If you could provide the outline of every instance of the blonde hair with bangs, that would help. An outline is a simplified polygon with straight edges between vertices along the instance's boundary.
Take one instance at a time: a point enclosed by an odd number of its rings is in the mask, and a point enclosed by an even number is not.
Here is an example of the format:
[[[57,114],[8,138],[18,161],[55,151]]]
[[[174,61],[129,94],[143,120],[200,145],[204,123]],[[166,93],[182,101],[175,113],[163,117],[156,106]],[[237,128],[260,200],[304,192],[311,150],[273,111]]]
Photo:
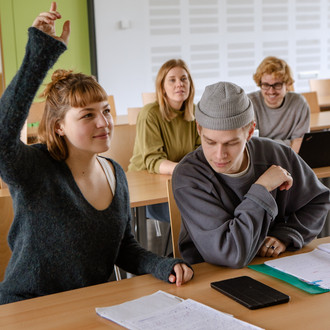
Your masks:
[[[38,131],[38,137],[41,143],[46,144],[48,150],[53,158],[60,161],[65,160],[68,156],[68,150],[67,145],[64,139],[56,133],[55,128],[57,123],[64,119],[66,112],[72,107],[84,107],[91,103],[100,102],[107,100],[107,94],[93,76],[86,75],[82,73],[75,73],[71,70],[57,70],[53,73],[51,82],[47,85],[41,96],[45,98],[45,107]]]
[[[157,75],[156,82],[156,96],[159,106],[161,114],[164,120],[170,121],[176,117],[176,113],[172,111],[164,91],[164,83],[166,76],[170,70],[176,67],[180,67],[186,71],[190,84],[189,94],[188,98],[184,102],[184,120],[189,121],[193,121],[195,117],[194,116],[194,106],[193,102],[195,93],[194,85],[188,68],[186,64],[183,60],[179,59],[171,59],[163,64],[159,70]]]

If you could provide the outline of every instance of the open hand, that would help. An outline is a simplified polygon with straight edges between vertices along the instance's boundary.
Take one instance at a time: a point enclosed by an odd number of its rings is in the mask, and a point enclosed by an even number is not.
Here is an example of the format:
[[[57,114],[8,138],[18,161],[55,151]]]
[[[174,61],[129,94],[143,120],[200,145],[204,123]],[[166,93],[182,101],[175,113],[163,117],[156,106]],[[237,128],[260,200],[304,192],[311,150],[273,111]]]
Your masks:
[[[61,36],[56,36],[55,26],[55,22],[56,20],[61,18],[61,14],[60,13],[55,10],[57,10],[57,6],[56,2],[52,2],[51,4],[50,11],[40,13],[34,21],[32,25],[34,27],[40,30],[58,40],[62,42],[66,45],[68,44],[70,33],[70,21],[66,21],[63,25],[63,28]]]

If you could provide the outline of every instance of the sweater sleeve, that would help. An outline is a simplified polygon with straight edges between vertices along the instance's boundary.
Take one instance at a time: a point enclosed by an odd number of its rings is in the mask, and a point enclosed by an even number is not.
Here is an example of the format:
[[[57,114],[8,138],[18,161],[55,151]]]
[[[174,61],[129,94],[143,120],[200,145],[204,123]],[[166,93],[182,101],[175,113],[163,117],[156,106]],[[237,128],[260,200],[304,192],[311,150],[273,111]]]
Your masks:
[[[296,250],[301,248],[315,238],[321,231],[324,225],[330,206],[330,192],[328,188],[323,185],[312,170],[300,157],[290,150],[291,154],[289,161],[291,168],[288,168],[293,177],[293,185],[288,192],[288,198],[286,202],[278,201],[281,205],[280,209],[285,209],[285,211],[280,211],[275,222],[269,231],[268,235],[276,237],[287,245],[288,250]]]
[[[124,270],[136,275],[149,274],[149,273],[155,276],[155,277],[164,281],[168,281],[169,276],[173,271],[174,266],[179,263],[183,263],[192,268],[189,264],[180,259],[170,258],[159,256],[143,248],[135,239],[132,233],[131,222],[131,214],[127,182],[126,177],[122,169],[120,171],[117,167],[118,172],[117,177],[122,183],[125,186],[128,203],[123,206],[127,215],[127,223],[124,235],[121,242],[118,255],[115,263]]]
[[[296,117],[297,121],[295,124],[294,129],[291,136],[291,140],[303,137],[305,133],[310,131],[310,109],[308,104],[307,101],[305,101],[301,95],[297,95],[298,99],[295,103],[297,107],[296,113]],[[290,111],[290,109],[287,110]]]
[[[135,239],[131,232],[131,227],[129,223],[128,223],[125,234],[120,247],[120,251],[117,259],[116,264],[124,270],[136,275],[151,274],[157,278],[164,281],[168,281],[170,275],[173,271],[174,266],[179,263],[183,263],[191,268],[191,266],[183,260],[175,258],[171,258],[159,256],[151,252],[144,249]]]
[[[28,173],[29,161],[29,147],[20,141],[20,132],[27,118],[30,106],[39,87],[48,71],[54,64],[62,52],[66,50],[65,44],[48,35],[36,28],[30,27],[28,31],[29,37],[24,58],[20,68],[0,99],[0,140],[2,145],[0,149],[0,176],[8,183],[12,183],[24,173]]]
[[[202,260],[218,265],[239,268],[246,266],[254,257],[258,251],[268,230],[271,223],[277,215],[277,206],[273,197],[265,188],[259,185],[253,184],[243,199],[235,208],[233,212],[226,206],[232,201],[226,199],[230,198],[225,191],[221,197],[211,184],[218,179],[208,177],[210,173],[205,174],[205,180],[200,173],[194,173],[192,166],[186,167],[179,163],[173,174],[173,181],[174,195],[182,216],[183,225],[193,244],[196,248],[202,259],[197,261],[192,259],[193,254],[196,253],[189,242],[185,242],[184,231],[180,237],[180,250],[184,260],[194,263]]]
[[[164,141],[161,135],[161,129],[160,125],[159,118],[154,111],[149,111],[150,105],[147,105],[145,109],[141,110],[144,111],[139,115],[136,128],[137,132],[136,138],[139,148],[138,152],[142,154],[142,161],[149,172],[154,173],[159,173],[159,166],[162,161],[167,159],[168,157],[165,151],[164,145]]]

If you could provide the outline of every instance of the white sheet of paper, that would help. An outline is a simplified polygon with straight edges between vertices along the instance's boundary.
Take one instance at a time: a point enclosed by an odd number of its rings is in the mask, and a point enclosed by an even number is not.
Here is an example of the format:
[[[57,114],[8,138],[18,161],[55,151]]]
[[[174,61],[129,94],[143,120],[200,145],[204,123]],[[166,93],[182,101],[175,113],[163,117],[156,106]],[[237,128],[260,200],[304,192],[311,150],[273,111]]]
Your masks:
[[[328,246],[323,247],[319,247],[310,252],[299,254],[277,259],[266,261],[265,264],[279,270],[294,276],[304,281],[321,287],[325,289],[330,289],[330,254],[324,250],[330,247]]]
[[[223,313],[190,299],[188,299],[177,305],[170,307],[151,316],[147,317],[139,317],[134,320],[132,320],[127,324],[129,329],[134,330],[155,330],[153,329],[162,330],[175,329],[186,330],[198,330],[202,329],[215,330],[221,329],[226,330],[235,330],[260,329],[260,328],[237,319],[230,315]]]
[[[96,308],[96,312],[101,316],[117,323],[125,326],[126,322],[137,317],[149,315],[160,310],[163,310],[169,307],[174,306],[182,302],[184,300],[160,290],[150,295],[146,296],[117,305],[113,306],[100,308]]]
[[[117,305],[108,307],[96,308],[96,312],[101,316],[119,324],[129,329],[136,330],[157,330],[174,328],[182,330],[187,329],[191,330],[204,329],[228,329],[232,330],[249,329],[262,329],[247,323],[239,320],[228,314],[220,312],[207,306],[190,299],[184,300],[180,298],[162,291]]]

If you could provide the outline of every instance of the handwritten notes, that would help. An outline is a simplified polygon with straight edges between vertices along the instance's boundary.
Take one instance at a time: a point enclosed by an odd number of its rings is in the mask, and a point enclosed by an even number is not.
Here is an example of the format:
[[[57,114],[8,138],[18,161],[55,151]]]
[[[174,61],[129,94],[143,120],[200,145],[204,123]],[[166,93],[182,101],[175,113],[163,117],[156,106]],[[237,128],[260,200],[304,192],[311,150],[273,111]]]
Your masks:
[[[325,289],[330,289],[330,243],[325,243],[327,244],[322,244],[312,251],[311,252],[294,255],[277,259],[266,261],[265,264],[281,271],[294,276],[305,282],[318,286]]]
[[[129,301],[119,305],[102,308],[96,308],[96,312],[101,316],[119,324],[129,329],[138,330],[169,329],[171,328],[192,330],[203,329],[230,329],[234,330],[253,329],[260,329],[260,328],[237,319],[232,316],[214,309],[190,299],[185,300],[162,291],[159,291],[151,295],[145,296],[135,300]]]

